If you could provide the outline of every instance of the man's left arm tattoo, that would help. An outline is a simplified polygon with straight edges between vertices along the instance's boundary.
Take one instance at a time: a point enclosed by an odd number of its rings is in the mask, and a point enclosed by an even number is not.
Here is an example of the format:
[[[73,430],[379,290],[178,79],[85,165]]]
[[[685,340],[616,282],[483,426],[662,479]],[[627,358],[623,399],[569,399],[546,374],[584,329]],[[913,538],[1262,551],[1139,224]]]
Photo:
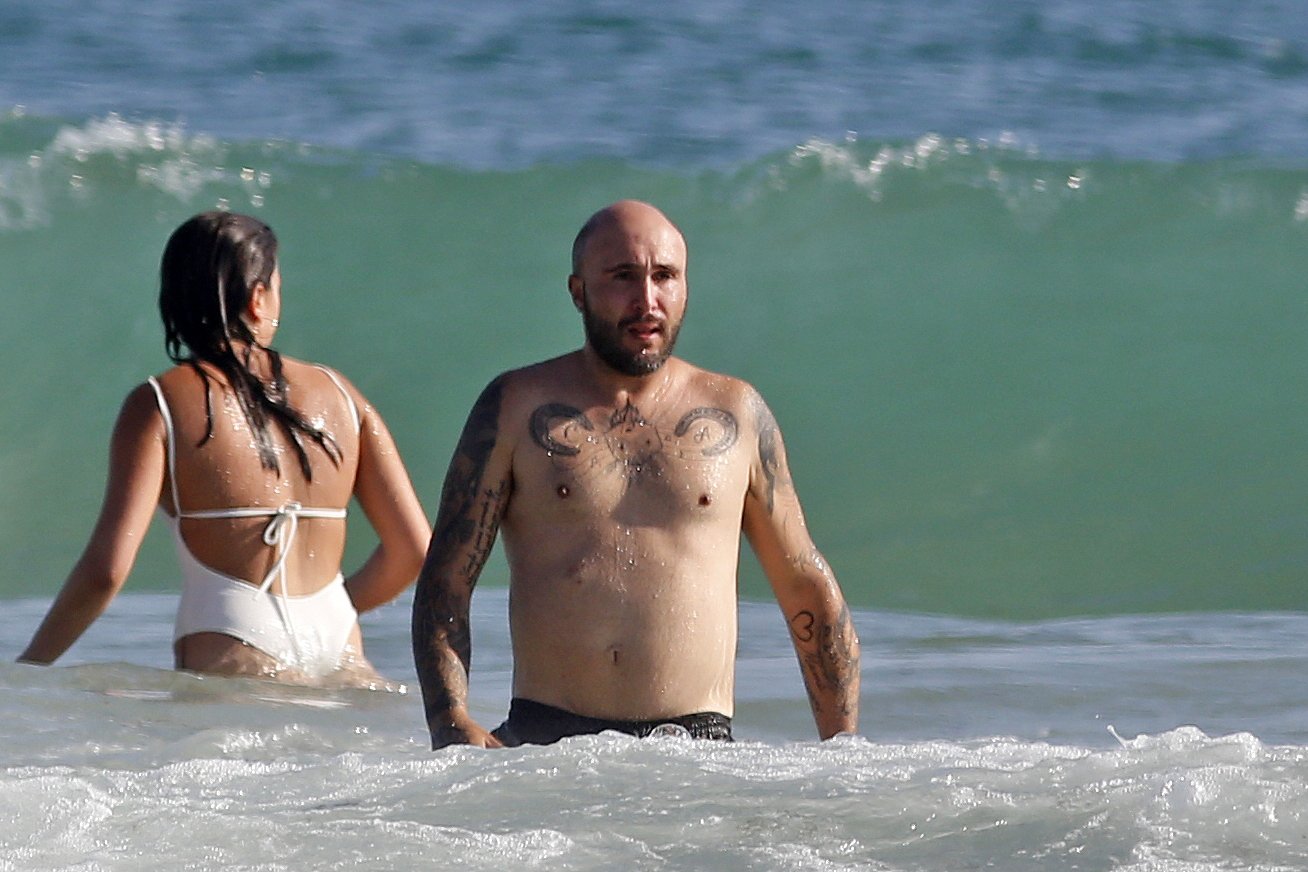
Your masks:
[[[847,717],[857,711],[856,691],[860,660],[856,634],[848,606],[842,602],[840,610],[832,619],[825,619],[808,609],[801,610],[791,617],[789,627],[799,658],[811,706],[817,716],[836,714]]]
[[[769,516],[774,512],[776,492],[779,486],[785,487],[788,482],[786,474],[783,454],[781,450],[778,425],[771,411],[759,395],[755,394],[754,398],[755,414],[755,424],[758,437],[758,456],[766,482],[765,504]]]

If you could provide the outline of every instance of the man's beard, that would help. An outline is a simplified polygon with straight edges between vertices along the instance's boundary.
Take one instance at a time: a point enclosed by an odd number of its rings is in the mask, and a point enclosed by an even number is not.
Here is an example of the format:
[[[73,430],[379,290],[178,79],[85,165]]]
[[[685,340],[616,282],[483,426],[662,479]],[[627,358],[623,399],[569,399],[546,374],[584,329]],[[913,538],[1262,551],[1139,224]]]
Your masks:
[[[643,376],[658,371],[672,353],[680,330],[680,323],[661,322],[664,345],[660,351],[632,352],[623,348],[622,341],[628,327],[643,321],[641,317],[622,318],[614,327],[593,316],[587,302],[583,299],[582,311],[585,334],[589,344],[603,362],[618,373],[629,376]]]

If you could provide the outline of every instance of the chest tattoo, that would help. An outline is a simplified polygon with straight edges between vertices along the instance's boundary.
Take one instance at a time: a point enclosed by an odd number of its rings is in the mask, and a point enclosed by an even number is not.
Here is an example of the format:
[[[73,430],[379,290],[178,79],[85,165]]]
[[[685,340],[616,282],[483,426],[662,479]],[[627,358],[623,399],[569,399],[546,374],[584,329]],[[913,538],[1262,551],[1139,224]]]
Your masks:
[[[738,440],[738,427],[735,417],[726,410],[710,407],[698,407],[686,412],[670,430],[648,419],[630,401],[598,424],[575,407],[560,403],[545,403],[533,411],[529,425],[533,441],[564,466],[603,470],[625,477],[629,484],[651,475],[661,475],[670,460],[707,460],[726,453]]]

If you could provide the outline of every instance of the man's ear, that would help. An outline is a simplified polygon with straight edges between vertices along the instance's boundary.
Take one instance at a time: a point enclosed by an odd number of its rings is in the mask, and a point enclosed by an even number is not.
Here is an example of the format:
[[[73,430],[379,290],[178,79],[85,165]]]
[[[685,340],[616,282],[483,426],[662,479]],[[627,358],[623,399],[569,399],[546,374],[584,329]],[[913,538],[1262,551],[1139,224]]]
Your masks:
[[[583,311],[584,305],[584,292],[585,288],[584,281],[578,276],[574,274],[568,277],[568,287],[571,298],[575,308],[579,311]]]

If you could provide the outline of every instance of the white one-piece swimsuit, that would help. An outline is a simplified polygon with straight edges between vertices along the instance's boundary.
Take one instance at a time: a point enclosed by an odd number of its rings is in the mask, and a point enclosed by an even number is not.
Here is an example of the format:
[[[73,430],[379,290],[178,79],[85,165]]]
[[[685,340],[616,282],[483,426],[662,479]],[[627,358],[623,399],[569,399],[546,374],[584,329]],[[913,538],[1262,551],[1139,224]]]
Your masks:
[[[345,589],[341,572],[322,589],[307,595],[291,596],[286,593],[286,560],[301,518],[346,518],[346,509],[305,507],[293,501],[276,507],[236,507],[196,510],[182,510],[175,471],[174,427],[170,410],[157,379],[149,378],[167,429],[167,451],[174,515],[161,511],[173,532],[182,576],[181,596],[175,623],[174,642],[194,633],[213,632],[229,635],[275,658],[282,667],[291,667],[318,678],[337,669],[348,640],[357,623],[357,613]],[[276,560],[260,585],[223,574],[200,562],[189,549],[180,533],[181,518],[244,518],[268,517],[262,540],[275,550]],[[347,399],[357,433],[360,426],[359,414],[353,400],[333,372],[321,366]]]

